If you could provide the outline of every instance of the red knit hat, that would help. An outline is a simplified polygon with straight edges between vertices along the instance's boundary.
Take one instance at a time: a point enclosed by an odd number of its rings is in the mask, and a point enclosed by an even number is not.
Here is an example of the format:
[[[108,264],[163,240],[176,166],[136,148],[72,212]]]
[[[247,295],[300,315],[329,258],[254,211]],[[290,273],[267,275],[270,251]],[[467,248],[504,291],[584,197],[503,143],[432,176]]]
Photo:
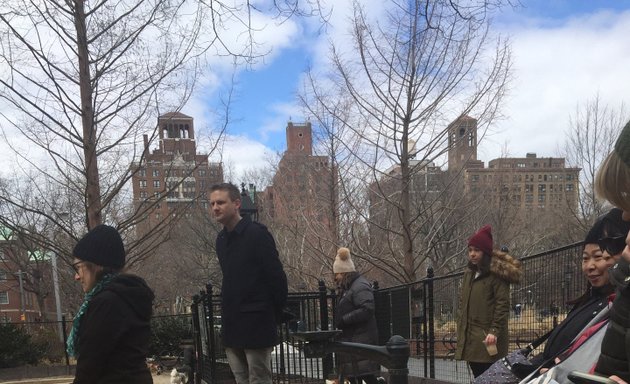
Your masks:
[[[481,250],[485,253],[491,256],[493,248],[493,240],[490,225],[485,225],[469,238],[468,246],[473,246]]]

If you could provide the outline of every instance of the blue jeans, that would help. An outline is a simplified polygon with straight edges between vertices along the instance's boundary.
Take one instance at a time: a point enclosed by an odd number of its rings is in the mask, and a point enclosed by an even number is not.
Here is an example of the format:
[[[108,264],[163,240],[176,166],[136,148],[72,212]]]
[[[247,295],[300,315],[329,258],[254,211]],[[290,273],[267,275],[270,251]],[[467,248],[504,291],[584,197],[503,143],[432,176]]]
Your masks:
[[[227,348],[226,346],[226,351],[228,362],[238,384],[272,384],[271,359],[271,354],[273,347],[258,349],[249,349]]]

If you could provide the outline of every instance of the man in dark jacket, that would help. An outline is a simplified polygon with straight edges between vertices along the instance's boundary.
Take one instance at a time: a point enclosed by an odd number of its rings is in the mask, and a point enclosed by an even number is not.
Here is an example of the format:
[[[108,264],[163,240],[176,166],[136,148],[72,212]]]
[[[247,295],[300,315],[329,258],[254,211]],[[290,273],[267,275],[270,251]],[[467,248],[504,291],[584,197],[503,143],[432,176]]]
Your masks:
[[[210,200],[214,216],[224,227],[217,237],[216,250],[223,275],[222,291],[222,339],[232,371],[238,384],[259,383],[272,383],[270,360],[271,351],[278,342],[277,327],[282,310],[286,303],[288,290],[286,276],[279,258],[274,239],[265,226],[251,221],[248,216],[242,217],[239,212],[241,203],[239,189],[229,182],[212,186]]]

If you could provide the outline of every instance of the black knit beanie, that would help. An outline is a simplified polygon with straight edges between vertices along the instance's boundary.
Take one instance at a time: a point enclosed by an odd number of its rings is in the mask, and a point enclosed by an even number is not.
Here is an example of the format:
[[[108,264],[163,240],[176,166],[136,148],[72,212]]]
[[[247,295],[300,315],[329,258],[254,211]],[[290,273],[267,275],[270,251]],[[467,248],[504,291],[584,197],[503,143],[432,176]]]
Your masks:
[[[82,261],[88,261],[101,266],[119,269],[123,267],[125,263],[125,252],[123,242],[119,233],[115,228],[105,225],[98,225],[91,230],[80,239],[74,248],[73,252],[73,256]]]
[[[623,211],[618,208],[613,208],[610,212],[605,215],[602,220],[603,221],[602,236],[605,231],[607,237],[626,236],[630,230],[630,222],[623,220]]]
[[[615,145],[614,150],[619,157],[626,165],[630,167],[630,120],[622,130],[617,140]]]
[[[598,217],[598,218],[589,231],[586,236],[584,240],[584,244],[598,244],[599,239],[603,237],[604,219],[605,215]]]

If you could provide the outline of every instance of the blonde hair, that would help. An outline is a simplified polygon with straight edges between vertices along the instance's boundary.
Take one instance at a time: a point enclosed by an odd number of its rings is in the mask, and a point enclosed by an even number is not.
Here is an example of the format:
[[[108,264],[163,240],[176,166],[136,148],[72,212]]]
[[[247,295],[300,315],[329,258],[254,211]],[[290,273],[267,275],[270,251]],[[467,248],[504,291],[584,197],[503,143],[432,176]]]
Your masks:
[[[595,191],[597,196],[608,201],[615,206],[620,208],[625,211],[630,212],[630,167],[621,158],[616,151],[612,151],[604,161],[600,167],[596,175],[594,186]]]

